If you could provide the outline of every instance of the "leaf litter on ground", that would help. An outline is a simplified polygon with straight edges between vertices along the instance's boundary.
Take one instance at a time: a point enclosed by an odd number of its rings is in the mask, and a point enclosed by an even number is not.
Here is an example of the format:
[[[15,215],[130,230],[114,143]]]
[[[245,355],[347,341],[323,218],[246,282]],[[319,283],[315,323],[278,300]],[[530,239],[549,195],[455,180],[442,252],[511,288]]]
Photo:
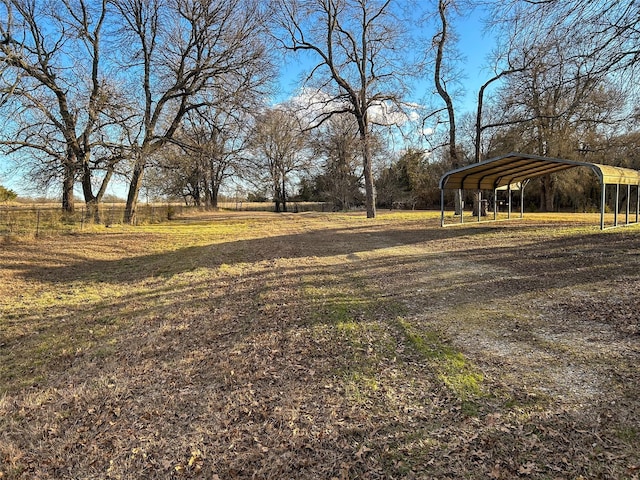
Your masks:
[[[386,213],[371,222],[358,215],[330,214],[207,216],[158,227],[96,233],[5,244],[0,251],[0,333],[0,478],[427,478],[432,479],[485,478],[638,478],[640,443],[638,361],[638,254],[638,227],[602,233],[581,224],[580,216],[552,221],[542,216],[526,222],[474,225],[440,229],[433,213]]]

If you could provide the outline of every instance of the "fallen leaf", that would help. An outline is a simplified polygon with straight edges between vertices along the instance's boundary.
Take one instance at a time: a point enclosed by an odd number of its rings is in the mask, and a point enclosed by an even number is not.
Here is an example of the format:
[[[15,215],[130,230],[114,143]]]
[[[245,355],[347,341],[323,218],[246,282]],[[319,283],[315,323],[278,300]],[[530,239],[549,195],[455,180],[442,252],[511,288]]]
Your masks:
[[[535,468],[535,464],[533,462],[529,462],[519,467],[518,473],[522,475],[530,475],[534,472]]]
[[[489,474],[489,477],[496,480],[502,478],[502,472],[499,464],[495,464]]]
[[[362,456],[363,457],[367,453],[372,451],[373,450],[369,448],[363,445],[362,445],[358,451],[355,455],[355,456],[357,459],[357,461],[362,462],[363,460]]]

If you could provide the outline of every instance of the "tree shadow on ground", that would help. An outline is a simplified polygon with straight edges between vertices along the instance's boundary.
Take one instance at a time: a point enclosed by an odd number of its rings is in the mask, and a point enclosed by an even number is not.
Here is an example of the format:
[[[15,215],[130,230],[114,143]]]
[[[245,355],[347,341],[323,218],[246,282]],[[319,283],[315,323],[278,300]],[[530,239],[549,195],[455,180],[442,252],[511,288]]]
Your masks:
[[[224,264],[231,265],[269,261],[285,258],[326,257],[341,255],[352,255],[387,248],[413,245],[426,242],[437,242],[472,236],[481,235],[490,229],[484,228],[433,229],[375,229],[357,226],[350,228],[329,229],[303,233],[289,234],[248,239],[217,242],[202,246],[190,246],[167,252],[132,256],[111,260],[95,260],[78,256],[65,258],[59,266],[41,266],[24,262],[12,263],[10,254],[5,255],[4,268],[9,270],[14,269],[27,279],[49,282],[84,280],[112,282],[133,282],[156,276],[168,277],[201,267],[216,268]],[[129,240],[124,234],[120,240],[125,246]]]
[[[26,278],[54,282],[96,281],[109,283],[132,282],[156,278],[155,283],[150,284],[146,294],[148,300],[170,293],[180,295],[188,292],[195,297],[204,287],[198,278],[182,286],[166,285],[165,281],[176,275],[202,268],[216,269],[223,265],[264,263],[263,268],[250,274],[254,281],[263,282],[274,273],[282,277],[303,275],[306,270],[311,276],[323,272],[338,276],[341,272],[363,276],[376,271],[384,281],[406,282],[405,295],[398,287],[396,299],[409,298],[417,293],[409,281],[412,275],[423,274],[425,283],[437,279],[439,273],[456,276],[455,281],[441,282],[440,293],[459,292],[455,302],[476,301],[482,297],[497,299],[508,296],[554,288],[566,288],[629,276],[636,276],[640,262],[640,240],[634,235],[628,235],[613,242],[609,236],[592,235],[539,241],[522,246],[479,246],[470,235],[479,235],[480,231],[463,232],[459,231],[461,243],[427,245],[430,241],[455,239],[456,236],[422,240],[416,232],[390,231],[384,237],[356,242],[350,233],[324,232],[321,246],[316,243],[318,238],[312,234],[290,235],[185,248],[167,253],[145,255],[122,260],[81,260],[59,267],[31,268],[22,273]],[[345,256],[342,266],[294,265],[277,267],[277,272],[272,271],[275,260],[330,257]],[[389,254],[377,254],[371,258],[360,254],[386,248],[420,245],[420,249],[408,255],[389,250]],[[136,298],[144,301],[137,293],[117,297],[124,306]]]
[[[428,318],[430,305],[440,302],[444,312],[460,304],[504,299],[550,288],[576,288],[620,275],[637,278],[639,240],[631,234],[583,235],[550,239],[545,233],[523,245],[517,239],[529,226],[484,226],[434,230],[356,227],[219,243],[110,261],[73,258],[65,264],[47,268],[19,266],[25,278],[53,284],[81,282],[132,283],[132,291],[69,308],[61,304],[44,313],[38,308],[19,317],[20,323],[43,322],[38,333],[6,343],[13,358],[40,355],[39,334],[58,339],[69,352],[61,354],[56,343],[33,363],[45,364],[52,378],[43,383],[50,388],[39,404],[18,398],[7,410],[34,426],[31,434],[9,422],[5,435],[23,452],[20,460],[32,477],[64,478],[80,471],[89,477],[141,474],[150,478],[205,475],[224,478],[441,477],[487,478],[500,467],[502,478],[514,478],[532,461],[540,470],[530,478],[600,476],[606,465],[614,463],[618,472],[634,462],[616,450],[623,443],[610,431],[591,431],[599,411],[591,405],[582,405],[584,412],[546,412],[509,418],[509,407],[489,405],[499,413],[471,419],[461,412],[461,401],[451,395],[391,323],[403,308]],[[621,457],[605,463],[591,451],[603,437]],[[218,271],[199,274],[199,267]],[[410,306],[417,295],[423,303]],[[234,267],[228,275],[221,266]]]

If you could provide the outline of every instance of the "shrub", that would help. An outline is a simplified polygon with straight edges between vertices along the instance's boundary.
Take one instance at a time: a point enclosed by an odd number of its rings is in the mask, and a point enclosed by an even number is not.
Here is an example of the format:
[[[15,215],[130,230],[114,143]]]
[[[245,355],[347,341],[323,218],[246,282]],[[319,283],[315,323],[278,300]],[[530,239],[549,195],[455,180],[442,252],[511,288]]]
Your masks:
[[[17,194],[15,192],[0,185],[0,202],[6,202],[15,200],[17,198]]]

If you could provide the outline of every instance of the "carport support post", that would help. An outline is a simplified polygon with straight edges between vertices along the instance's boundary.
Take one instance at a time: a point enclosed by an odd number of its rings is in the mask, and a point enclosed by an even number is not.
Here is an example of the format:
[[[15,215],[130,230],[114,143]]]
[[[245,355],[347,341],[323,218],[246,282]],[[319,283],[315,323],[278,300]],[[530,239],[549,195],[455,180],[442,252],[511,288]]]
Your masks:
[[[640,213],[640,185],[637,185],[636,190],[637,195],[636,214],[636,223],[639,223],[640,221],[640,217],[639,219]]]
[[[626,206],[625,225],[629,225],[630,204],[631,186],[632,185],[627,185],[627,193]]]
[[[525,186],[525,182],[521,182],[520,193],[520,218],[522,219],[524,215],[524,196]]]
[[[618,227],[618,217],[619,201],[619,197],[620,185],[616,184],[615,204],[614,219],[614,226]]]
[[[481,220],[482,202],[482,191],[480,190],[478,190],[478,210],[477,214],[478,218],[478,222],[482,221]]]
[[[603,181],[601,184],[601,209],[600,207],[601,213],[601,217],[600,222],[601,230],[604,230],[605,226],[604,221],[605,210],[606,204],[606,185]]]
[[[444,227],[445,225],[444,214],[444,190],[442,187],[440,192],[441,210],[441,227]]]
[[[497,195],[497,189],[494,189],[494,221],[497,220],[497,202],[498,204]]]
[[[511,204],[512,198],[511,185],[509,184],[507,189],[508,197],[507,202],[508,200],[508,217],[506,218],[510,219],[511,217]]]

